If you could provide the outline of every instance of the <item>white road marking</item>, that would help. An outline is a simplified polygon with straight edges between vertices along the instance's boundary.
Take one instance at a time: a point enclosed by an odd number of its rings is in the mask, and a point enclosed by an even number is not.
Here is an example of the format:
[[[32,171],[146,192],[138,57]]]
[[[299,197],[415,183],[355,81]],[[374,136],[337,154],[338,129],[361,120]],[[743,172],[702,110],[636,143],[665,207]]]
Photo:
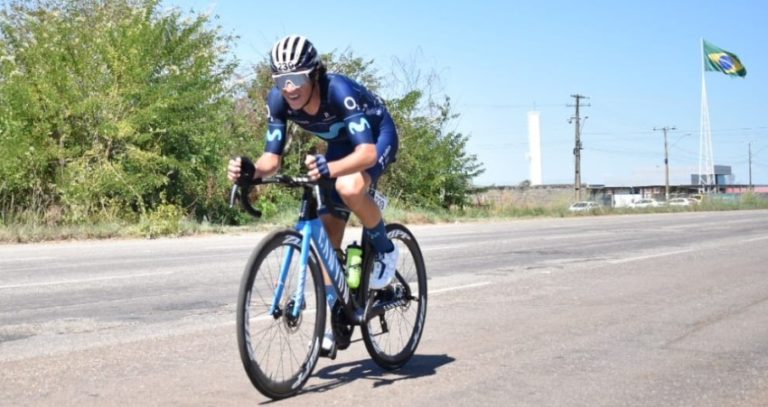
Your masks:
[[[685,250],[671,251],[673,252],[658,253],[640,256],[624,258],[620,259],[608,260],[608,263],[613,264],[618,264],[649,259],[651,258],[662,257],[680,254],[686,253],[694,251],[694,249],[683,249]]]
[[[8,257],[0,258],[0,263],[20,262],[33,261],[44,261],[58,259],[55,257],[50,257],[36,256],[32,257],[28,256],[22,257],[12,257]]]
[[[479,287],[489,285],[492,283],[485,280],[485,282],[481,282],[464,285],[460,286],[448,287],[440,289],[433,290],[429,290],[429,294],[433,294],[431,295],[447,292],[459,290]]]
[[[110,259],[100,259],[78,263],[72,262],[56,266],[60,268],[67,268],[100,267],[104,267],[116,264],[125,264],[138,265],[142,263],[152,263],[194,259],[197,258],[206,259],[227,258],[233,261],[232,255],[227,253],[215,254],[204,253],[202,254],[193,254],[181,256],[165,256],[157,257],[147,256],[140,258],[133,258],[128,261],[120,258]],[[12,271],[19,272],[27,272],[51,269],[51,266],[46,263],[41,265],[33,265],[25,267],[15,267]]]
[[[82,279],[70,280],[51,281],[32,283],[15,284],[7,285],[1,285],[0,289],[25,288],[32,287],[61,285],[87,283],[92,282],[116,280],[147,277],[160,276],[176,273],[176,271],[169,271],[167,272],[145,273],[124,275],[120,275],[100,277]]]
[[[744,243],[751,242],[759,241],[768,239],[768,236],[760,236],[762,237],[757,237],[743,240]]]
[[[458,243],[454,244],[449,244],[438,246],[429,246],[421,248],[422,252],[427,252],[445,250],[451,250],[459,248],[465,248],[469,246],[469,244],[467,243]]]

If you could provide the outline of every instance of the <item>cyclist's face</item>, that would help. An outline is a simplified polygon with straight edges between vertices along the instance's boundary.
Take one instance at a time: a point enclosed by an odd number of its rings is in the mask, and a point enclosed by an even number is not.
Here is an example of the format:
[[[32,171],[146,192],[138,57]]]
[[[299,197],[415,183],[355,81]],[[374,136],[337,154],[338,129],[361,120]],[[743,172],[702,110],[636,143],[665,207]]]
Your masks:
[[[281,90],[282,94],[285,99],[293,109],[298,109],[305,105],[310,97],[313,89],[309,72],[296,73],[279,75],[274,75],[273,78],[277,87]]]
[[[288,103],[292,109],[299,109],[305,105],[311,96],[312,87],[309,82],[300,87],[295,86],[290,83],[285,86],[282,90],[282,94],[285,99]]]

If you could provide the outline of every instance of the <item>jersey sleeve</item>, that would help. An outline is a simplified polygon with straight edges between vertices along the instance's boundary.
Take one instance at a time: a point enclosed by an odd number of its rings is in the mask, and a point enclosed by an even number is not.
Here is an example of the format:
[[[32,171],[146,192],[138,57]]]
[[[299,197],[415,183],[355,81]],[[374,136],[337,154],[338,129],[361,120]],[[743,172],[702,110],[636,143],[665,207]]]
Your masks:
[[[334,81],[329,88],[329,93],[331,102],[338,106],[338,110],[342,113],[343,120],[351,141],[355,146],[361,144],[374,144],[374,135],[368,120],[361,105],[363,102],[359,96],[360,93],[356,91],[350,83],[346,81]]]
[[[273,153],[278,155],[282,155],[286,142],[286,103],[278,90],[274,87],[270,92],[267,98],[267,114],[268,126],[265,139],[266,141],[265,152]]]

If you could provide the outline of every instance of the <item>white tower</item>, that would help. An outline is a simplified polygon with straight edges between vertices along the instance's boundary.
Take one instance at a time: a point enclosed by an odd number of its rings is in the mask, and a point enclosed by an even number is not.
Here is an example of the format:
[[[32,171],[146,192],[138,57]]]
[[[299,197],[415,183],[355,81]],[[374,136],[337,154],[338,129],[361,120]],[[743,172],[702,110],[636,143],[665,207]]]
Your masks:
[[[540,113],[537,111],[530,111],[528,114],[528,129],[529,147],[528,158],[530,167],[530,178],[529,180],[531,185],[542,185],[542,167],[541,146],[540,123]]]

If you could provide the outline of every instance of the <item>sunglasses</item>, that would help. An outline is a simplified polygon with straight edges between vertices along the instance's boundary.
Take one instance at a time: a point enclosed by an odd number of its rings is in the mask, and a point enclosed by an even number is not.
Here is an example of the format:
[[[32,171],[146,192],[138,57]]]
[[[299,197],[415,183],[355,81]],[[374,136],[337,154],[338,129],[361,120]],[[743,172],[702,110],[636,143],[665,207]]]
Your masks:
[[[304,71],[275,75],[271,75],[278,89],[282,90],[286,88],[289,83],[296,88],[300,88],[310,82],[310,78],[309,76],[312,70],[308,70]]]

